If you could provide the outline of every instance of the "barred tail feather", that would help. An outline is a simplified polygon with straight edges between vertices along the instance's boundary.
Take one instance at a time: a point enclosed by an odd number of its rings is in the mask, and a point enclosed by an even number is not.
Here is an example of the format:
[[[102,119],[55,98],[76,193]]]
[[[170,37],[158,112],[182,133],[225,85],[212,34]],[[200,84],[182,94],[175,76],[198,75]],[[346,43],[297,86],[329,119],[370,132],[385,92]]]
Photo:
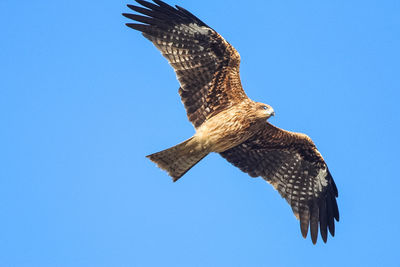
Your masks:
[[[168,172],[168,174],[172,177],[174,182],[180,178],[196,164],[209,153],[202,149],[201,148],[193,137],[175,146],[165,150],[146,156],[148,158],[155,163],[162,169]]]

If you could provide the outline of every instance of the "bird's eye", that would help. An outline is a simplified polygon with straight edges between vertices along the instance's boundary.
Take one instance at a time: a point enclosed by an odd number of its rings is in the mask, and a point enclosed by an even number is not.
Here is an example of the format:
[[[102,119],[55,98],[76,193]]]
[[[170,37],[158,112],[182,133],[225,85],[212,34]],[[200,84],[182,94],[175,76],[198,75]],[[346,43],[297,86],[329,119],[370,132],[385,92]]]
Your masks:
[[[263,106],[263,109],[266,110],[269,108],[267,106]]]

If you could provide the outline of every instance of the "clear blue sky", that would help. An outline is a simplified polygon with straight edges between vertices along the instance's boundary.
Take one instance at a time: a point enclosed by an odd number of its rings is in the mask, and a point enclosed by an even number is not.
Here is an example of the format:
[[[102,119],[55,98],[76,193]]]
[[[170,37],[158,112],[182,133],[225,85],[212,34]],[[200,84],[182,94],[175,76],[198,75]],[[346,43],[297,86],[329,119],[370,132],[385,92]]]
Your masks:
[[[290,208],[272,187],[261,179],[253,179],[229,164],[217,154],[210,155],[175,184],[144,156],[184,141],[194,133],[177,93],[178,85],[173,71],[155,48],[137,32],[123,25],[127,20],[119,14],[129,11],[125,1],[18,1],[2,0],[0,4],[0,124],[0,266],[400,266],[398,256],[400,233],[398,154],[399,146],[400,2],[396,0],[378,1],[260,1],[216,1],[208,0],[167,2],[187,8],[224,36],[242,54],[241,77],[246,92],[252,99],[270,104],[277,112],[270,122],[285,129],[307,133],[314,140],[327,162],[338,187],[341,219],[336,228],[336,236],[324,244],[320,238],[316,246],[301,237],[299,225]]]

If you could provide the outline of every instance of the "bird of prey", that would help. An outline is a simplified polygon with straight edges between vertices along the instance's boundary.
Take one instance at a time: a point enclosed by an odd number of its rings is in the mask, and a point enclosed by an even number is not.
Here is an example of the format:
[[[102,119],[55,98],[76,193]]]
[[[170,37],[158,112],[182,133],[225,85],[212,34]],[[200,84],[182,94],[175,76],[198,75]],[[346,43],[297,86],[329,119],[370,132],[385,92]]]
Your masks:
[[[186,110],[189,121],[194,125],[196,132],[191,138],[171,148],[146,156],[177,181],[191,168],[211,152],[216,152],[239,169],[253,177],[261,177],[271,184],[289,204],[299,221],[302,235],[305,239],[310,228],[312,242],[316,244],[319,228],[322,239],[326,243],[328,230],[334,237],[335,229],[335,220],[339,222],[339,213],[337,204],[338,190],[327,166],[323,158],[310,138],[304,134],[291,132],[275,127],[266,121],[275,114],[273,108],[269,105],[254,101],[248,98],[242,87],[239,74],[240,56],[233,46],[214,30],[190,12],[179,6],[173,7],[159,0],[153,0],[153,3],[142,0],[135,1],[142,6],[128,5],[128,7],[139,14],[122,14],[136,23],[126,23],[128,27],[139,31],[158,48],[174,69],[180,84],[179,93]]]

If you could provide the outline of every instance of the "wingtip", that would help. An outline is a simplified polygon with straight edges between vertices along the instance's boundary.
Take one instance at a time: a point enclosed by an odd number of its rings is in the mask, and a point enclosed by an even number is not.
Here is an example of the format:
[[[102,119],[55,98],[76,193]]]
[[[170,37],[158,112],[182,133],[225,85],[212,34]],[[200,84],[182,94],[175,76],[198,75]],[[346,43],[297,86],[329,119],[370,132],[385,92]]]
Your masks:
[[[312,239],[313,246],[314,245],[316,245],[317,241],[317,239]]]
[[[303,232],[303,229],[301,232],[302,234],[302,236],[305,240],[307,237],[308,233],[307,232]]]
[[[328,228],[330,233],[332,236],[333,238],[335,235],[335,225],[333,219],[332,222],[328,224]]]
[[[188,12],[186,9],[178,5],[175,5],[176,9],[179,9],[177,10]]]
[[[327,234],[323,235],[322,234],[321,232],[321,236],[324,243],[327,243],[328,237],[328,235]]]
[[[149,2],[142,0],[133,0],[136,2],[142,5],[143,5],[144,2],[145,4],[148,3],[149,3]]]
[[[310,221],[310,215],[309,210],[305,209],[307,210],[301,211],[299,213],[299,217],[301,233],[304,239],[305,238],[306,238],[308,234],[309,225]]]
[[[152,1],[160,6],[162,5],[171,6],[165,2],[161,0],[154,0]]]
[[[137,7],[131,4],[128,4],[126,5],[129,9],[134,10],[135,7]]]
[[[178,5],[175,5],[176,10],[178,10],[178,11],[183,13],[183,14],[195,17],[193,14],[184,8]]]

